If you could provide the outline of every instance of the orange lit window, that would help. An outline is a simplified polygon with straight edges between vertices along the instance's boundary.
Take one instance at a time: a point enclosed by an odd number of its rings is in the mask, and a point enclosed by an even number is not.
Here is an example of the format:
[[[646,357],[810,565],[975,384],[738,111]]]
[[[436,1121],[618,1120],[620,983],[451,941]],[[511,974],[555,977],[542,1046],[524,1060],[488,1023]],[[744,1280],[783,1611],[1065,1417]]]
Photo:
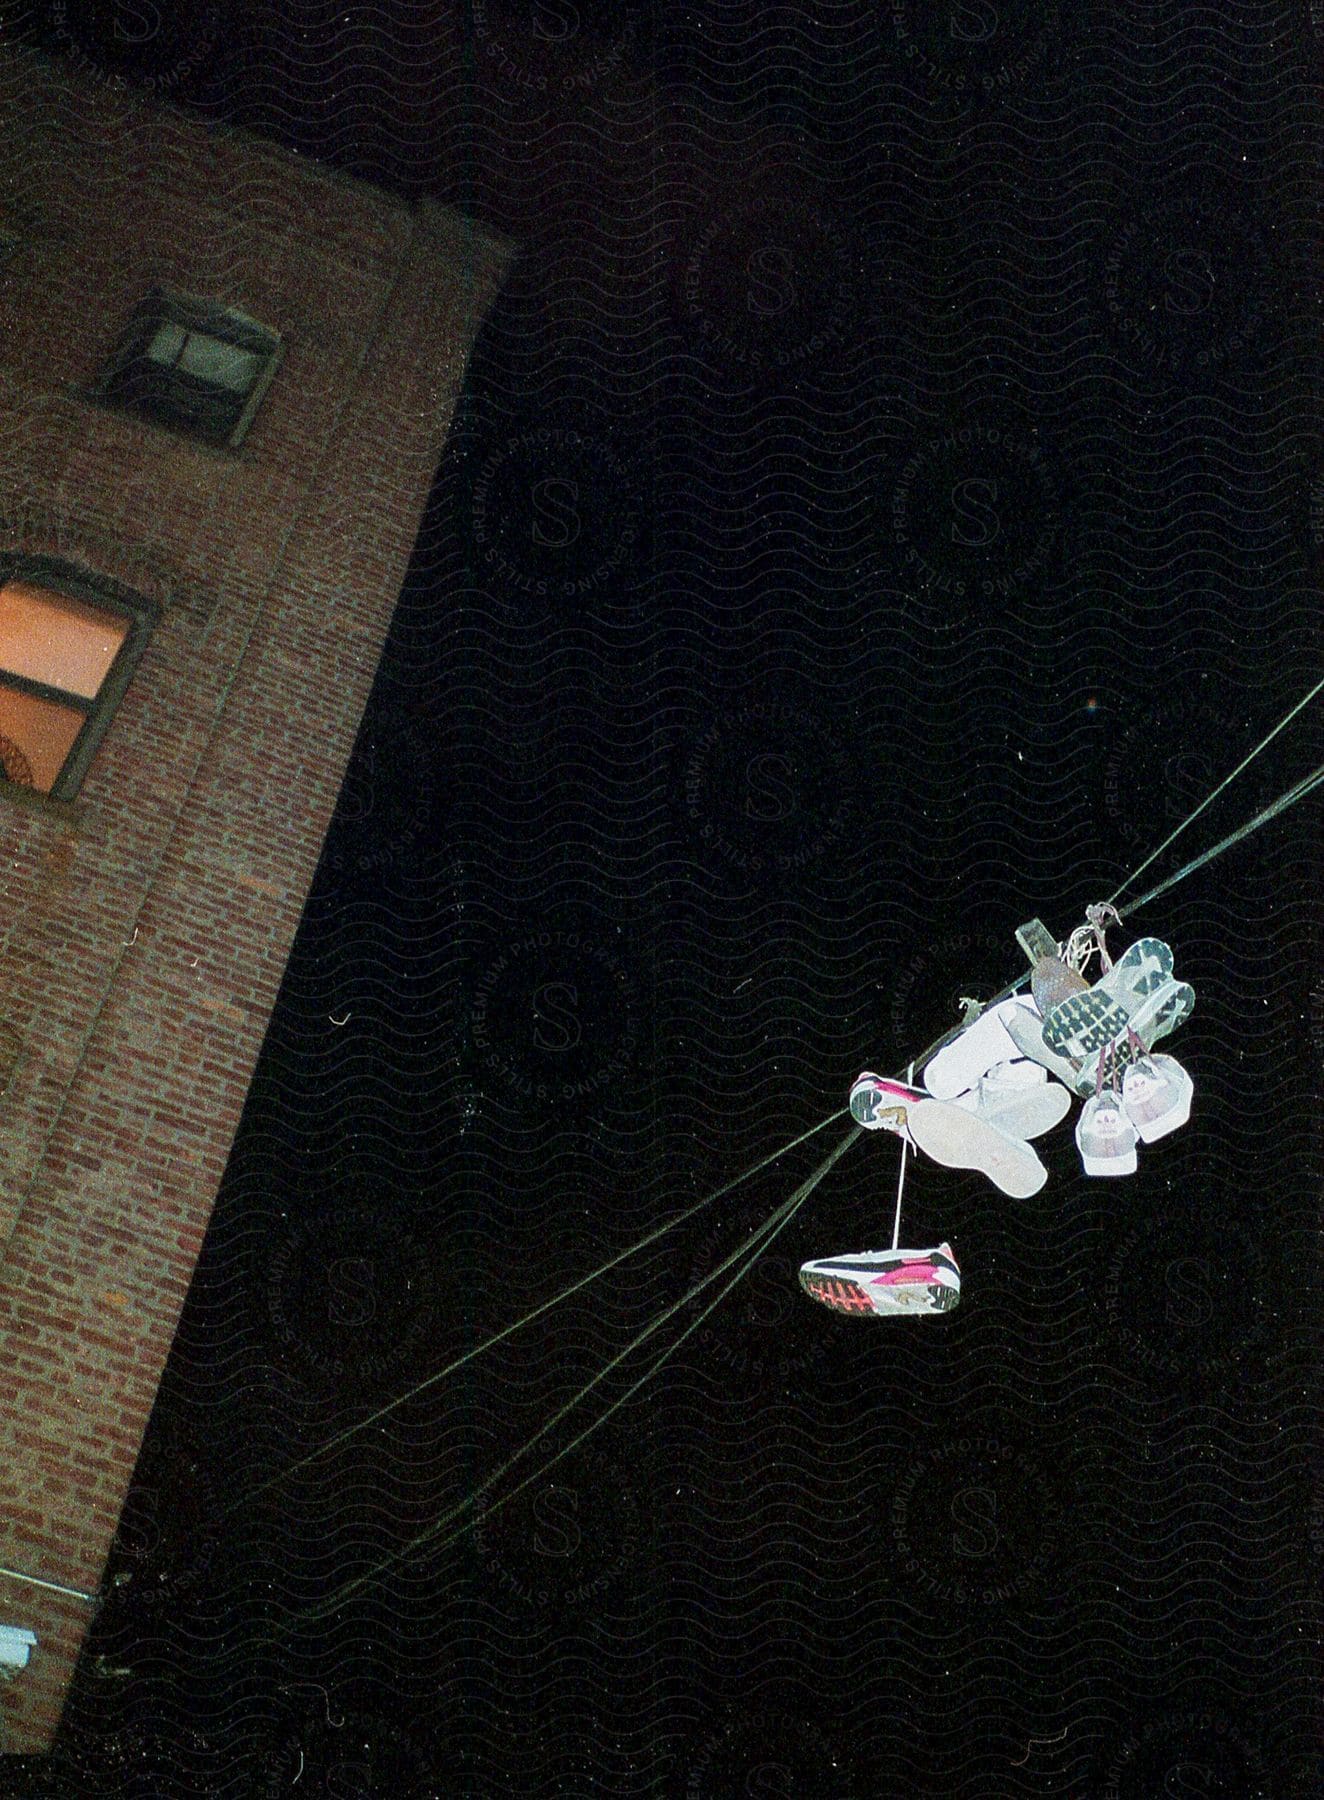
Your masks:
[[[145,639],[145,621],[129,610],[14,575],[0,581],[0,774],[7,783],[65,797],[75,790]]]

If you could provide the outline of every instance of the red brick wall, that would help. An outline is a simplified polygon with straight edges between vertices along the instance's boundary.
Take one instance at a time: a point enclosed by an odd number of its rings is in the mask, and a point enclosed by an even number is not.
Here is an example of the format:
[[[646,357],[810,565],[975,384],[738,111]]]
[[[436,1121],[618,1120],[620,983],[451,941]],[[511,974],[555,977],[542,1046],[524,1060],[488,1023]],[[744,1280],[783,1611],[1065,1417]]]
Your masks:
[[[160,603],[163,617],[77,800],[62,805],[0,787],[0,1020],[22,1039],[18,1061],[0,1102],[0,1566],[91,1593],[96,1589],[388,624],[477,324],[499,281],[507,250],[438,206],[413,208],[233,132],[211,132],[31,57],[0,54],[0,193],[22,192],[22,206],[0,204],[0,233],[16,240],[0,269],[0,547],[60,557],[72,570],[115,579]],[[83,398],[143,290],[157,280],[235,306],[283,336],[283,361],[239,450],[212,450]],[[7,1751],[48,1747],[90,1607],[0,1574],[0,1622],[35,1628],[40,1642],[27,1671],[0,1693]]]

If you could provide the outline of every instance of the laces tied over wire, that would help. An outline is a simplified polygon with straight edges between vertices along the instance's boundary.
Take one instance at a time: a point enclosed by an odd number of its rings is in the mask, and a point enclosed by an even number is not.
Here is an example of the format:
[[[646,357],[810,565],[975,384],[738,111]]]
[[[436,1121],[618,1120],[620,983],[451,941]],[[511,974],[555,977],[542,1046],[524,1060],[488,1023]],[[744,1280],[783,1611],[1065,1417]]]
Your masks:
[[[1087,923],[1073,930],[1064,951],[1064,959],[1070,968],[1081,974],[1091,958],[1097,955],[1101,974],[1106,974],[1112,969],[1112,960],[1106,948],[1106,933],[1111,925],[1121,925],[1121,917],[1116,908],[1108,901],[1086,906]]]

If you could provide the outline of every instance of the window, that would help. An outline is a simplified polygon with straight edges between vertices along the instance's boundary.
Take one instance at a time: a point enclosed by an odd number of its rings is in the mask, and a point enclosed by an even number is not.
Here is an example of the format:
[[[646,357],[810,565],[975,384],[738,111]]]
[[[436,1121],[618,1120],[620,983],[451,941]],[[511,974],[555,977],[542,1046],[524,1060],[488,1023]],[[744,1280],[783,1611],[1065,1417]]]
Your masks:
[[[277,336],[241,315],[213,304],[154,288],[136,314],[94,390],[100,398],[213,444],[233,446],[241,440],[273,375],[281,346]]]
[[[149,635],[151,616],[146,605],[109,598],[75,581],[52,583],[13,571],[0,575],[0,784],[25,787],[60,798],[70,798],[76,791]]]

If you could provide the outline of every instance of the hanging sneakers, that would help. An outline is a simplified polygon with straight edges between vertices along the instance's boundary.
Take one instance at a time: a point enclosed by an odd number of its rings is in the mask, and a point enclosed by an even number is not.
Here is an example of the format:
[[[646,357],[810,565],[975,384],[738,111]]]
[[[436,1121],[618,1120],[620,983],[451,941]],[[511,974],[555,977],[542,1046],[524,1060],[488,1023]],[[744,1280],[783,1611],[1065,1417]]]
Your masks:
[[[1086,1102],[1077,1123],[1075,1135],[1086,1175],[1112,1177],[1133,1174],[1137,1168],[1137,1130],[1123,1109],[1121,1097],[1112,1089],[1104,1089]]]
[[[858,1125],[870,1130],[889,1130],[905,1137],[908,1108],[924,1096],[923,1090],[868,1072],[862,1072],[850,1090],[849,1107],[852,1117]]]
[[[1083,1098],[1094,1091],[1093,1070],[1083,1070],[1081,1066],[1052,1050],[1044,1042],[1042,1021],[1030,1006],[1023,1004],[1004,1015],[1005,1028],[1021,1055],[1034,1061]]]
[[[945,1243],[935,1249],[900,1249],[824,1259],[804,1264],[799,1275],[801,1287],[811,1297],[839,1312],[882,1316],[950,1311],[959,1301],[960,1273],[950,1245]]]
[[[1126,1035],[1129,1028],[1148,1047],[1183,1023],[1194,1007],[1194,993],[1189,984],[1174,981],[1172,950],[1158,939],[1140,939],[1090,989],[1065,998],[1043,1018],[1043,1038],[1048,1049],[1071,1060],[1088,1062],[1089,1058]]]
[[[1060,1123],[1070,1109],[1073,1098],[1066,1088],[1056,1081],[1049,1081],[1046,1070],[1034,1061],[1020,1059],[999,1064],[985,1074],[969,1093],[959,1096],[955,1103],[1015,1138],[1026,1140],[1040,1136]]]
[[[908,1108],[907,1121],[910,1140],[930,1158],[944,1167],[975,1169],[988,1176],[1001,1191],[1013,1198],[1028,1198],[1040,1190],[1048,1174],[1030,1145],[959,1105],[931,1098],[922,1098]]]
[[[1127,1116],[1144,1143],[1155,1142],[1184,1125],[1189,1119],[1194,1085],[1187,1071],[1171,1056],[1159,1054],[1139,1058],[1126,1069],[1122,1087],[1122,1104]]]
[[[1128,1026],[1144,1044],[1147,1049],[1179,1027],[1191,1014],[1194,1004],[1194,990],[1185,982],[1167,981],[1147,996],[1132,1016]]]
[[[1008,1034],[1005,1023],[1008,1011],[1021,1004],[1013,998],[991,1007],[936,1052],[923,1070],[923,1083],[930,1095],[939,1100],[951,1100],[971,1089],[988,1070],[1017,1056],[1017,1047]]]

